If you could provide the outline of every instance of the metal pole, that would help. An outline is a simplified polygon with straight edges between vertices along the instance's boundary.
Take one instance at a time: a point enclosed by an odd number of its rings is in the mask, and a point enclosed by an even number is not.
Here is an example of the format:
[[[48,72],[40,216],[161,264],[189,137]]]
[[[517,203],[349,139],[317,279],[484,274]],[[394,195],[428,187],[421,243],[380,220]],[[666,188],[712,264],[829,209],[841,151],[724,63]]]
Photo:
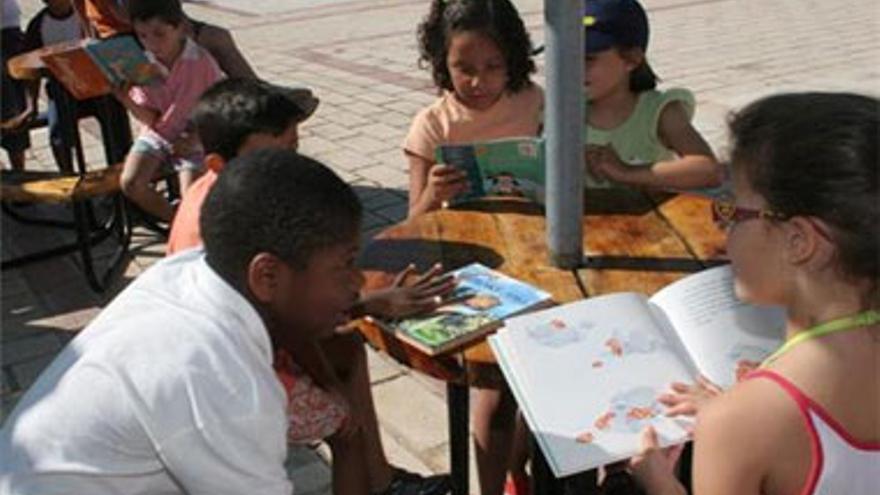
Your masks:
[[[545,14],[546,74],[546,112],[545,125],[547,166],[546,183],[547,239],[552,264],[561,268],[572,269],[580,265],[583,258],[582,238],[583,192],[584,173],[582,140],[585,112],[582,100],[583,60],[583,25],[582,18],[583,0],[545,0],[544,7]]]

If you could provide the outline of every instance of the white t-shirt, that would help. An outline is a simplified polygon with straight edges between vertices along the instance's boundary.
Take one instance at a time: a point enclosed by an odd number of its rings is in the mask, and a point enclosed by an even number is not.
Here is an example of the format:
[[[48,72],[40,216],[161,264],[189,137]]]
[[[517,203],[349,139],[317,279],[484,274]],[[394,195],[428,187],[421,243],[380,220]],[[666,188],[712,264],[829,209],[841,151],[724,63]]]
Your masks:
[[[78,39],[82,37],[81,26],[75,12],[71,11],[71,14],[65,18],[55,18],[47,11],[41,22],[41,39],[44,46],[47,46],[62,42]]]
[[[21,14],[19,5],[17,0],[3,0],[3,8],[2,27],[3,29],[10,28],[20,28],[20,16]]]
[[[87,494],[94,495],[173,494],[291,494],[293,489],[283,465],[286,457],[286,395],[272,368],[273,351],[267,331],[254,308],[207,265],[200,250],[190,250],[158,262],[123,291],[93,322],[66,347],[30,388],[0,431],[0,494]]]

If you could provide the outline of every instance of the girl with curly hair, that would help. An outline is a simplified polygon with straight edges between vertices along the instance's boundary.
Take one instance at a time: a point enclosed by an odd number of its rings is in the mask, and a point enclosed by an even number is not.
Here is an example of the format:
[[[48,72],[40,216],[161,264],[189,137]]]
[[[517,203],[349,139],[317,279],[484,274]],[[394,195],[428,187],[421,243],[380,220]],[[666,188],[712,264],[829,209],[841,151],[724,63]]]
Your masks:
[[[466,174],[453,167],[435,162],[435,148],[440,145],[522,136],[536,135],[540,131],[544,92],[529,79],[535,69],[530,38],[516,9],[509,0],[433,0],[429,14],[418,28],[420,62],[428,66],[440,95],[436,101],[419,112],[414,119],[404,143],[404,151],[410,169],[409,213],[411,217],[439,208],[445,202],[467,189]]]

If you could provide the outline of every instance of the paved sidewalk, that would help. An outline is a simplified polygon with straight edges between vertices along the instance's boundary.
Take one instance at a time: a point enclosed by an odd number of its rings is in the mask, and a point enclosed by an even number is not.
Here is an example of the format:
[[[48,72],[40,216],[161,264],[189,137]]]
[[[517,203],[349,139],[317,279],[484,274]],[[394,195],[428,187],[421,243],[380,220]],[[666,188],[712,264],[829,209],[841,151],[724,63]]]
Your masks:
[[[277,83],[308,85],[323,100],[316,114],[303,126],[302,151],[327,163],[355,187],[367,208],[363,229],[366,238],[406,216],[407,171],[399,148],[413,115],[436,96],[428,73],[416,65],[415,26],[427,11],[427,0],[218,0],[187,2],[185,8],[193,17],[228,27],[261,77]],[[814,89],[857,91],[880,95],[880,5],[874,0],[645,0],[652,26],[649,59],[666,86],[685,86],[694,91],[699,102],[695,122],[719,154],[724,155],[724,120],[729,112],[763,95],[781,91]],[[90,293],[73,258],[69,257],[2,273],[2,390],[2,418],[75,331],[81,329],[109,299]],[[438,472],[448,470],[444,389],[440,384],[401,368],[384,356],[369,353],[375,394],[388,455],[394,462],[413,470]],[[295,450],[289,463],[300,494],[330,493],[326,451]],[[17,224],[3,216],[3,257],[59,240],[59,234]],[[163,255],[163,242],[147,231],[138,231],[131,261],[119,288]],[[515,0],[537,44],[543,39],[542,0]],[[34,147],[27,157],[32,168],[53,169],[45,129],[32,132]],[[97,164],[102,160],[96,123],[84,123],[87,158]],[[25,20],[42,5],[30,0],[23,5]]]

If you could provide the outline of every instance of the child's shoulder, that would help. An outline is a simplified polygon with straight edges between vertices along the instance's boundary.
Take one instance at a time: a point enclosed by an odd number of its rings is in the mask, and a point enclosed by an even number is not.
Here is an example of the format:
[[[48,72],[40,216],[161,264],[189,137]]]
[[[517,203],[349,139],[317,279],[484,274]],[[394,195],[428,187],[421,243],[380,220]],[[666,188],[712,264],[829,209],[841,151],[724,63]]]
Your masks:
[[[532,107],[536,105],[543,107],[545,97],[543,88],[539,84],[529,81],[526,85],[517,91],[508,93],[507,97],[516,105],[524,105],[527,107]]]
[[[640,92],[638,96],[639,100],[639,105],[656,109],[661,110],[671,103],[678,102],[684,106],[691,114],[695,105],[695,97],[691,91],[682,87],[675,87],[666,89],[656,89]]]
[[[212,58],[209,51],[194,41],[191,37],[187,36],[184,42],[184,47],[180,56],[182,60],[193,62],[197,62]]]
[[[746,448],[756,442],[773,444],[779,439],[802,429],[798,406],[778,384],[771,380],[752,377],[736,384],[733,388],[718,397],[698,414],[698,436],[708,437],[716,439],[721,443],[736,444]]]

